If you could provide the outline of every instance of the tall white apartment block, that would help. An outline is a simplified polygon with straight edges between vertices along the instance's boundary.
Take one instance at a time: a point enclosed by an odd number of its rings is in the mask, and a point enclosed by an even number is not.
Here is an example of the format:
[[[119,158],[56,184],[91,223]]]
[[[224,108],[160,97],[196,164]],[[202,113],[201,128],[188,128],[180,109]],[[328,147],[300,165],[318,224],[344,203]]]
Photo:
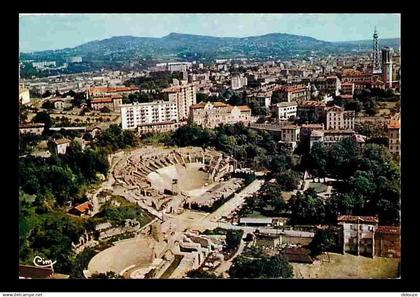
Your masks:
[[[155,101],[153,102],[145,103],[141,103],[125,104],[121,105],[121,121],[122,129],[131,129],[135,128],[140,125],[149,124],[161,123],[174,122],[178,122],[178,111],[176,102],[168,101]]]
[[[196,92],[195,85],[191,84],[180,84],[182,85],[173,86],[162,90],[162,93],[166,94],[168,101],[176,104],[178,112],[178,120],[181,121],[185,120],[189,117],[190,107],[194,104],[196,104]]]
[[[247,78],[242,76],[243,75],[238,75],[240,76],[232,76],[231,81],[231,86],[232,90],[234,90],[242,88],[242,87],[247,85]]]

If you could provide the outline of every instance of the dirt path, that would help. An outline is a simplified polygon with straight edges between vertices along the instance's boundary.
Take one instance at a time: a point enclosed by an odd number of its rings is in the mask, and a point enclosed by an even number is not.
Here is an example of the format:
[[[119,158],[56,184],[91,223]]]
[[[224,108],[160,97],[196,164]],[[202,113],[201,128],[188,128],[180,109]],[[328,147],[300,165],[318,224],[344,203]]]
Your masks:
[[[323,254],[321,261],[317,261],[312,264],[304,264],[292,263],[294,270],[294,277],[298,278],[333,279],[364,279],[368,278],[372,279],[387,278],[394,278],[398,277],[398,265],[399,259],[377,257],[371,258],[360,256],[356,256],[349,254],[340,255],[342,254],[329,253],[330,261],[328,262]]]

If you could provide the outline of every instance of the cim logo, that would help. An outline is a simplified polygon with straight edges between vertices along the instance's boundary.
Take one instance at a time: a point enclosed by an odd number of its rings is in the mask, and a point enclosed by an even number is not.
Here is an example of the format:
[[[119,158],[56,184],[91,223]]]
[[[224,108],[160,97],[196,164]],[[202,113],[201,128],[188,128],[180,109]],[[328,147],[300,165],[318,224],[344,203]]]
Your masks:
[[[43,268],[50,267],[53,269],[53,265],[57,262],[56,261],[48,260],[46,260],[39,256],[35,256],[33,260],[33,262],[35,266]]]

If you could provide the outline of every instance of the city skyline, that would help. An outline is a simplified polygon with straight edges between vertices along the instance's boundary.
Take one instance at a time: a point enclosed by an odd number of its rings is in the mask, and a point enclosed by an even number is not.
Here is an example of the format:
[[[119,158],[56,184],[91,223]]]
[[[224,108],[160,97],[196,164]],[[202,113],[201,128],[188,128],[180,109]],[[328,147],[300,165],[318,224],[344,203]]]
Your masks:
[[[349,41],[366,40],[372,37],[374,26],[377,28],[380,38],[400,38],[400,14],[394,14],[129,14],[21,14],[19,22],[19,52],[30,52],[74,47],[90,41],[100,40],[116,36],[162,37],[173,32],[187,34],[206,35],[218,37],[243,37],[261,35],[272,33],[284,33],[307,36],[326,41]],[[154,23],[153,30],[150,30],[150,23]]]

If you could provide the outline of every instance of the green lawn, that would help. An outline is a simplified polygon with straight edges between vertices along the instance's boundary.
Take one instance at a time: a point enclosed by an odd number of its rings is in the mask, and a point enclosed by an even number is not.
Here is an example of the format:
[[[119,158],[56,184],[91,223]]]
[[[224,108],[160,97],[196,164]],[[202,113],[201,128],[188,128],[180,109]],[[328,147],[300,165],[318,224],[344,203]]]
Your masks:
[[[317,193],[321,193],[327,191],[327,185],[326,185],[322,183],[312,182],[309,184],[309,188],[314,188]]]
[[[253,211],[253,212],[245,216],[245,217],[260,218],[264,218],[267,217],[261,214],[261,213],[257,211]]]

